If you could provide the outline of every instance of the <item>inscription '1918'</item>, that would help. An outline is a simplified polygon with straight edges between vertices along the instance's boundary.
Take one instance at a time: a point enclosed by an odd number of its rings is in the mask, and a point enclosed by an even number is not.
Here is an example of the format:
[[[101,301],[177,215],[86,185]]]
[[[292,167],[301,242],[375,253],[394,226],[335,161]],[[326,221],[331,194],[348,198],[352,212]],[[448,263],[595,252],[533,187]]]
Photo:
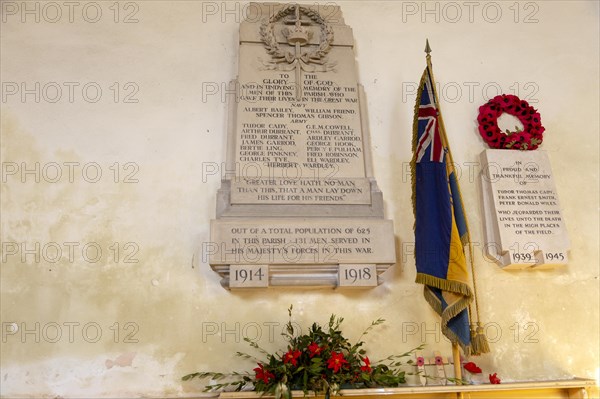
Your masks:
[[[376,266],[371,264],[369,265],[363,265],[348,264],[344,265],[340,265],[338,281],[339,286],[350,287],[355,287],[376,286],[377,284]]]

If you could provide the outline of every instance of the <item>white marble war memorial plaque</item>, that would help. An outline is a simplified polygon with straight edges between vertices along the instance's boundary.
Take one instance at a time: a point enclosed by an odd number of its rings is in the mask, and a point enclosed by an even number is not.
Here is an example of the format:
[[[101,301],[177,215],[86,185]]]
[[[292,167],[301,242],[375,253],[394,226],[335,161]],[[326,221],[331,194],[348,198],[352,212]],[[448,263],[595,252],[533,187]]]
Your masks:
[[[248,288],[285,286],[374,287],[382,282],[379,275],[396,262],[395,243],[392,222],[383,218],[383,197],[372,174],[370,140],[364,90],[358,82],[352,31],[344,22],[338,6],[265,3],[250,3],[247,18],[240,24],[238,77],[231,85],[236,87],[236,101],[230,101],[226,160],[221,187],[217,194],[217,218],[211,222],[211,240],[203,248],[211,266],[222,278],[221,283],[225,288]]]
[[[486,255],[497,262],[502,267],[508,269],[541,268],[551,268],[568,263],[568,252],[570,245],[548,156],[546,152],[540,150],[526,151],[487,149],[481,155],[482,168],[481,181],[484,218]]]

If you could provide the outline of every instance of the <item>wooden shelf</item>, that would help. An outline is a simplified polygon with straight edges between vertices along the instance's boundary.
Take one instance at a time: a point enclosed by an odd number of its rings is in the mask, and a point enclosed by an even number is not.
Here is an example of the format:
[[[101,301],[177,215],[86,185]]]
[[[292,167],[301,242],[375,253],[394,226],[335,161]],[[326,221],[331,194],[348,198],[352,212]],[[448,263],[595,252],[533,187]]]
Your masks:
[[[338,397],[350,397],[354,399],[380,397],[391,399],[396,398],[408,399],[413,398],[450,398],[455,399],[461,397],[467,399],[490,398],[530,398],[547,399],[556,398],[587,399],[598,398],[598,388],[595,380],[575,378],[570,380],[562,380],[527,382],[505,383],[496,385],[488,384],[454,386],[456,385],[411,386],[396,388],[352,389],[341,390]],[[220,394],[219,398],[260,398],[261,395],[255,392],[228,392]],[[295,390],[292,397],[303,397],[303,393]],[[324,398],[321,394],[315,398]],[[273,396],[262,396],[265,399]]]

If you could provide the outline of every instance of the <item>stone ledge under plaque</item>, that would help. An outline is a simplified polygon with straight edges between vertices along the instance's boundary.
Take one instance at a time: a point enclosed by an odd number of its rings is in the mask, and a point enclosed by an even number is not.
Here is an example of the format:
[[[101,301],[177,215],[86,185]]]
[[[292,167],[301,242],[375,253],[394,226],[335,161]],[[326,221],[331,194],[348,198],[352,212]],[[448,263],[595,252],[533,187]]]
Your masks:
[[[382,279],[380,275],[386,271],[392,265],[388,264],[383,264],[375,265],[376,275],[376,284],[372,285],[350,285],[342,286],[339,282],[339,272],[342,265],[336,264],[329,265],[313,264],[277,264],[268,266],[268,283],[263,286],[245,286],[231,287],[231,280],[230,265],[220,265],[212,266],[212,269],[221,276],[221,285],[227,289],[248,289],[272,287],[324,288],[367,289],[382,284]],[[354,264],[351,266],[363,266]]]

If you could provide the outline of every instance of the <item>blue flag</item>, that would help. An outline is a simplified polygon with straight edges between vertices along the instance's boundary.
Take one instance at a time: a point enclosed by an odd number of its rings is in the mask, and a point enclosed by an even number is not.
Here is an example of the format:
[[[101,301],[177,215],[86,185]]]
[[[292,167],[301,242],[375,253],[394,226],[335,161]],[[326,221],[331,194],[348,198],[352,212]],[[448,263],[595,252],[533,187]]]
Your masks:
[[[417,273],[416,282],[424,284],[424,297],[432,307],[442,318],[442,332],[454,343],[459,344],[467,356],[471,351],[471,337],[468,307],[473,298],[467,268],[464,246],[468,241],[468,233],[464,209],[453,165],[451,161],[450,150],[443,129],[430,68],[428,65],[421,80],[415,108],[413,128],[413,202],[415,217],[415,254]]]

